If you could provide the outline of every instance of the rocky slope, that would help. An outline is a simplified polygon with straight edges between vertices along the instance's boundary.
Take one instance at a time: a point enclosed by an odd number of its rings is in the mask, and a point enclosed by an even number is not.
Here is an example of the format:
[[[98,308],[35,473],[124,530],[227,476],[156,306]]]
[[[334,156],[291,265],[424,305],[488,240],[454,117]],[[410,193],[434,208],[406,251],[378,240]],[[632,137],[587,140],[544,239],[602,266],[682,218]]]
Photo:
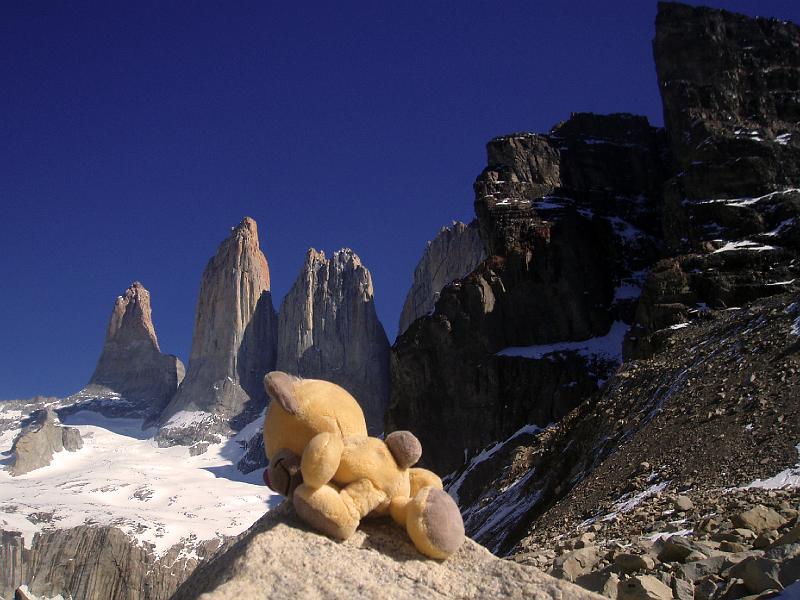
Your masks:
[[[358,400],[364,411],[369,430],[374,435],[383,432],[383,418],[388,401],[388,365],[389,345],[387,337],[375,311],[374,294],[370,272],[351,249],[341,249],[328,260],[323,252],[310,249],[297,279],[283,301],[279,312],[277,369],[305,377],[330,380],[344,387]]]
[[[219,435],[239,429],[257,417],[266,404],[263,375],[275,366],[277,326],[271,296],[268,264],[260,248],[256,222],[248,217],[235,227],[210,260],[202,276],[188,369],[185,378],[161,416],[161,425],[157,440],[162,444],[181,444],[186,445],[220,439]]]
[[[545,575],[536,569],[496,558],[483,548],[468,540],[454,556],[442,562],[422,558],[396,527],[385,520],[364,524],[351,539],[341,544],[305,529],[287,503],[264,517],[229,551],[210,563],[197,569],[173,596],[174,600],[201,598],[206,600],[236,598],[338,598],[373,597],[405,599],[428,598],[526,598],[537,599],[564,598],[587,599],[598,597],[580,588]]]
[[[782,515],[768,533],[772,539],[794,527],[797,506],[798,380],[800,195],[795,140],[800,30],[792,24],[669,3],[660,4],[654,48],[667,129],[646,131],[635,117],[575,116],[546,135],[518,134],[493,140],[488,146],[489,164],[476,182],[476,214],[490,257],[469,276],[443,290],[432,315],[417,320],[393,347],[391,427],[421,429],[429,446],[437,429],[450,448],[426,453],[425,460],[438,467],[456,469],[447,482],[462,508],[468,533],[493,550],[574,578],[611,597],[737,598],[757,591],[745,571],[770,571],[775,589],[791,581],[795,550],[770,549],[733,525],[740,514],[763,504]],[[674,545],[704,543],[678,558],[662,557],[653,539],[672,534]],[[592,373],[591,362],[611,343],[620,363]],[[668,506],[674,494],[686,494],[698,506],[694,512]],[[753,483],[787,490],[726,491]],[[595,229],[570,234],[568,227],[586,227],[583,218]],[[609,323],[621,323],[621,336],[610,335]],[[514,372],[501,364],[518,353]],[[611,235],[597,233],[605,220]]]
[[[448,284],[463,277],[472,271],[485,257],[485,251],[475,221],[467,225],[455,220],[451,227],[442,227],[436,237],[428,243],[422,256],[414,271],[413,282],[405,300],[400,318],[398,335],[404,333],[413,321],[431,311],[442,289]]]
[[[85,388],[72,397],[75,402],[85,409],[99,410],[108,415],[142,416],[148,419],[157,418],[174,394],[184,375],[184,365],[177,357],[161,353],[152,319],[150,292],[138,281],[132,283],[122,296],[116,299],[109,322],[104,345],[95,370]]]

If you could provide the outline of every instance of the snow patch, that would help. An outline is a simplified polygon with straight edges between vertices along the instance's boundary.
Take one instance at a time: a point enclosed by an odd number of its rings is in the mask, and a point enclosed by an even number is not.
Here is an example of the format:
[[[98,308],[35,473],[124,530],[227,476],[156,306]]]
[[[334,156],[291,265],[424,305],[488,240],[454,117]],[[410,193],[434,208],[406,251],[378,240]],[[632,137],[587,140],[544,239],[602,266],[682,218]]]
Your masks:
[[[743,487],[742,489],[756,488],[767,489],[784,489],[800,487],[800,459],[797,464],[767,479],[758,479]],[[800,443],[796,447],[798,453],[800,456]]]
[[[649,534],[646,536],[650,541],[655,542],[659,540],[665,540],[673,536],[685,537],[693,533],[693,529],[683,529],[673,532],[658,532]]]
[[[466,478],[472,471],[475,467],[489,459],[509,441],[519,436],[527,433],[531,434],[535,434],[543,430],[538,425],[530,424],[522,427],[505,440],[500,441],[484,449],[474,457],[461,469],[461,473],[457,479],[447,486],[448,492],[458,504],[459,500],[459,491],[461,486]],[[465,460],[468,451],[465,448]]]
[[[156,556],[162,555],[176,543],[188,544],[240,534],[264,514],[278,498],[261,481],[260,470],[244,476],[238,472],[234,462],[239,456],[239,444],[233,441],[209,446],[208,452],[190,457],[186,447],[179,446],[160,448],[152,438],[143,436],[141,419],[110,419],[96,413],[81,411],[66,418],[65,423],[78,428],[84,441],[83,448],[75,452],[58,452],[50,465],[21,476],[13,477],[6,471],[0,472],[0,528],[20,532],[28,548],[35,534],[43,529],[68,528],[86,524],[116,526],[142,545],[152,544]],[[35,513],[52,515],[43,521],[34,518]]]
[[[764,245],[748,240],[740,240],[742,241],[728,242],[723,246],[712,253],[719,253],[737,250],[762,251],[774,250],[775,246]]]
[[[214,417],[214,414],[204,411],[179,411],[172,416],[164,425],[165,430],[166,429],[176,428],[175,429],[188,427],[199,424]]]
[[[703,204],[722,203],[730,206],[739,207],[745,207],[759,202],[777,195],[780,195],[792,192],[800,192],[800,188],[787,188],[785,189],[772,192],[759,197],[722,198],[708,199],[704,200],[690,201],[694,204]]]
[[[549,355],[571,352],[575,352],[586,358],[594,358],[601,357],[620,362],[624,337],[628,329],[628,325],[621,321],[615,321],[606,335],[575,342],[561,342],[523,347],[508,347],[495,354],[499,356],[522,357],[532,359],[542,359]]]

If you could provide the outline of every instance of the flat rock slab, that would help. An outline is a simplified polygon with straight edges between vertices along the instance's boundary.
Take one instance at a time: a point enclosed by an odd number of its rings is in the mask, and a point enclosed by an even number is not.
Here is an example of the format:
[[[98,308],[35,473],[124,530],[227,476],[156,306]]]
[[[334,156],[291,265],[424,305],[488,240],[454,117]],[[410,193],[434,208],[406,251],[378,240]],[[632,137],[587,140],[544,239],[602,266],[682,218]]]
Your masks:
[[[200,598],[206,600],[240,598],[345,598],[372,597],[405,599],[462,598],[524,598],[534,600],[557,599],[598,599],[602,597],[569,583],[558,580],[534,568],[498,558],[470,539],[447,561],[428,560],[421,556],[406,538],[405,533],[388,520],[378,520],[362,526],[351,539],[341,544],[309,530],[299,521],[290,505],[285,503],[263,517],[230,550],[206,565],[199,567],[173,596],[173,600]]]

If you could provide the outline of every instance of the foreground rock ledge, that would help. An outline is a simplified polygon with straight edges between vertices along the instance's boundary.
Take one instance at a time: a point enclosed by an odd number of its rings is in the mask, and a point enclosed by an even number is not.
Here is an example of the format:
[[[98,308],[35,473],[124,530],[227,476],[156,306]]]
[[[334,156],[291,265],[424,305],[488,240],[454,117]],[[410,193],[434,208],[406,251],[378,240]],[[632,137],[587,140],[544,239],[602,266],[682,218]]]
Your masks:
[[[241,540],[228,551],[211,562],[198,568],[173,596],[173,600],[200,598],[204,600],[239,598],[345,598],[368,597],[420,599],[447,598],[597,599],[602,598],[583,589],[545,574],[535,568],[522,566],[496,557],[475,542],[468,540],[455,556],[444,562],[423,559],[392,523],[382,520],[364,525],[348,542],[338,543],[307,529],[299,521],[290,505],[285,503],[258,521]]]

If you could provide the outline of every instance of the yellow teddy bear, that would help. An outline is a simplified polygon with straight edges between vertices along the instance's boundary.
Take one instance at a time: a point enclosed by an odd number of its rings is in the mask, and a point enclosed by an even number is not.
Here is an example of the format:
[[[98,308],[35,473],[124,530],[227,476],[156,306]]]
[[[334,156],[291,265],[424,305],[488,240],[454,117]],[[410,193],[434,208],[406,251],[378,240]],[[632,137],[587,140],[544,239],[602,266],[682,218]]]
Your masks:
[[[421,457],[421,445],[415,436],[407,431],[392,432],[383,440],[368,436],[362,410],[354,398],[340,386],[326,381],[298,378],[276,370],[266,375],[265,386],[271,400],[265,416],[263,434],[269,466],[264,474],[266,483],[275,491],[292,499],[297,514],[310,526],[332,537],[344,540],[354,533],[363,517],[388,515],[405,528],[418,550],[430,558],[444,559],[454,553],[465,539],[463,521],[456,504],[443,488],[440,478],[428,470],[412,467]]]

